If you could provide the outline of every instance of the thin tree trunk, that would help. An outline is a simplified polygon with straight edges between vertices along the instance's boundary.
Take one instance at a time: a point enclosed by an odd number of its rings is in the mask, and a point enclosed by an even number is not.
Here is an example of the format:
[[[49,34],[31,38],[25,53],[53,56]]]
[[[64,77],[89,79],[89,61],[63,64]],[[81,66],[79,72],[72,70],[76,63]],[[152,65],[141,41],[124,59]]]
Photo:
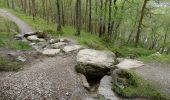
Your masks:
[[[108,27],[108,33],[111,37],[112,32],[111,28],[111,24],[112,12],[112,0],[109,0],[109,14]]]
[[[89,20],[88,31],[92,33],[91,29],[92,31],[91,27],[92,29],[92,22],[91,24],[92,18],[92,2],[93,1],[89,0]]]
[[[59,0],[56,0],[57,10],[58,15],[58,19],[56,20],[58,20],[58,24],[57,31],[61,31],[62,30],[61,23],[61,16],[60,5]]]
[[[99,32],[99,36],[100,38],[103,34],[103,0],[100,0],[100,25]]]
[[[144,0],[143,6],[142,9],[140,18],[137,30],[136,38],[135,43],[135,47],[137,47],[139,42],[141,29],[142,27],[143,17],[144,19],[146,5],[149,0]]]
[[[79,36],[80,36],[81,26],[81,0],[77,0],[76,5],[76,16],[77,24],[76,22],[77,26],[77,30],[76,35]]]

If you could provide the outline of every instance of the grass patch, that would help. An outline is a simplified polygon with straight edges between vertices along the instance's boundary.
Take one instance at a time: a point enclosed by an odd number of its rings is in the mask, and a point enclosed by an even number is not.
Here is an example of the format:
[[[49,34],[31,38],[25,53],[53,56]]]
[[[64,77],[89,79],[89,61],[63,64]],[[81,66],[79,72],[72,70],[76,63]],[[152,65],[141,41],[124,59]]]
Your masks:
[[[128,86],[123,88],[117,85],[118,84],[113,84],[113,89],[117,94],[127,98],[146,98],[150,100],[170,100],[170,98],[163,93],[159,91],[160,90],[155,87],[156,86],[151,85],[151,83],[145,80],[139,76],[134,72],[130,70],[127,70],[126,73],[127,73],[129,77],[130,83]]]
[[[0,32],[8,32],[15,33],[19,32],[19,29],[17,25],[13,22],[6,19],[7,18],[0,17]]]
[[[20,62],[15,61],[7,58],[3,57],[0,56],[0,71],[17,71],[22,67],[22,63]]]
[[[110,46],[112,45],[108,46],[108,48],[114,52],[117,52],[118,54],[118,56],[125,57],[129,56],[130,55],[134,55],[136,57],[144,56],[148,56],[154,53],[155,51],[154,50],[150,50],[143,48],[139,47],[137,48],[130,46],[124,46],[118,47],[114,45]]]
[[[153,55],[147,56],[141,56],[139,59],[143,61],[156,61],[162,63],[170,63],[170,56],[165,54],[161,54],[160,56]]]
[[[17,50],[31,50],[31,48],[28,43],[21,41],[14,40],[11,34],[4,32],[0,32],[0,47],[3,47]]]

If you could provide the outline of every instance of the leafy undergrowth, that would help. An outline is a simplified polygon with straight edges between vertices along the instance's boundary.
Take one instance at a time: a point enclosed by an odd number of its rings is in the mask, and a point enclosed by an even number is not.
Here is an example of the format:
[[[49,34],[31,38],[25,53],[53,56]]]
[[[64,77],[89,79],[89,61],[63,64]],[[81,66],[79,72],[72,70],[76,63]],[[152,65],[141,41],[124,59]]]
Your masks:
[[[127,87],[122,87],[116,84],[113,84],[113,90],[119,95],[123,97],[130,98],[145,98],[151,100],[170,100],[170,98],[156,88],[156,86],[151,85],[151,83],[145,80],[139,76],[134,72],[130,70],[126,70],[127,75],[128,74],[130,82]]]
[[[22,41],[18,41],[14,39],[13,38],[11,35],[11,34],[4,32],[0,32],[0,47],[8,48],[18,50],[31,50],[31,48],[28,43]]]
[[[0,71],[17,71],[22,67],[22,63],[8,58],[6,57],[1,57],[0,55]]]

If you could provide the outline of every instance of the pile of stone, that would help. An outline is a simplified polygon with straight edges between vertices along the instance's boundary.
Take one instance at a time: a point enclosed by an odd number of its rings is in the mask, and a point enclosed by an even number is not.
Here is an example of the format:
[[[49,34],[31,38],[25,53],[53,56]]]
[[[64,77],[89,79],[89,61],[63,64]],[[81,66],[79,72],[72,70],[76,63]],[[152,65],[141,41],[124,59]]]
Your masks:
[[[72,42],[72,40],[65,38],[60,38],[56,39],[54,38],[50,38],[47,34],[47,33],[40,31],[37,31],[33,32],[28,32],[24,34],[20,34],[15,36],[15,39],[20,40],[24,40],[30,43],[31,46],[36,50],[44,55],[49,56],[56,56],[58,54],[65,52],[65,53],[69,53],[74,51],[78,51],[83,48],[84,48],[83,46],[79,45],[75,44],[77,43]]]

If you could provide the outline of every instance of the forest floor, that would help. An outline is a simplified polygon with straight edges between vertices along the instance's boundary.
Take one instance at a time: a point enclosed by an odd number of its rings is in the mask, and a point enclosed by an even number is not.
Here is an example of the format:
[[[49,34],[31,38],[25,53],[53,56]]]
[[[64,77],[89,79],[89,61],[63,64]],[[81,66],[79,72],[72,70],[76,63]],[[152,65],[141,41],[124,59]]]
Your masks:
[[[23,69],[23,70],[16,72],[1,72],[0,75],[0,91],[2,95],[0,95],[0,97],[4,97],[4,99],[24,99],[22,98],[29,99],[43,99],[47,98],[50,99],[65,100],[70,97],[70,95],[74,92],[83,92],[79,94],[83,95],[86,91],[83,89],[82,84],[79,77],[75,71],[74,72],[74,67],[76,63],[76,59],[74,54],[70,54],[72,55],[63,55],[57,56],[53,58],[47,57],[38,57],[38,59],[33,59],[30,63],[25,65]],[[151,63],[145,63],[145,66],[135,69],[136,72],[145,79],[149,80],[150,81],[161,88],[161,90],[165,92],[166,94],[170,95],[170,68],[168,64],[161,64],[157,62],[153,62]],[[0,15],[8,18],[16,23],[19,27],[22,33],[28,32],[33,30],[30,26],[23,21],[18,18],[10,13],[4,10],[0,9]]]

